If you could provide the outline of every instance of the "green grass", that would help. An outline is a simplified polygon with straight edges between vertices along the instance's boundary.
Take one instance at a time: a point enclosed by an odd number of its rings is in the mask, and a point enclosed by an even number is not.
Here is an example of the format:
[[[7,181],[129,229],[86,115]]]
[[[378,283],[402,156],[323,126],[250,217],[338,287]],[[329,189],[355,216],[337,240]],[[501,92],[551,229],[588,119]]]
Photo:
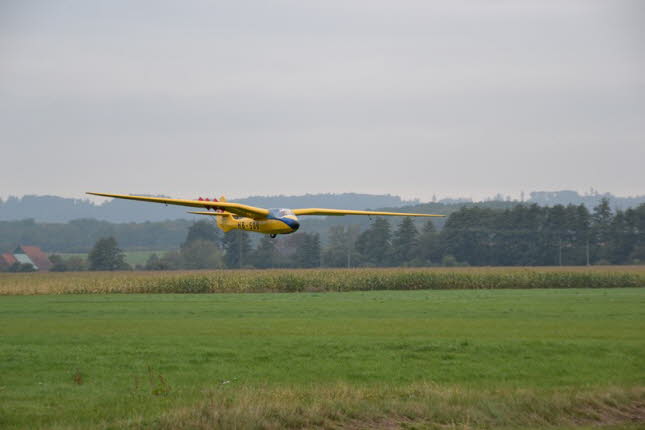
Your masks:
[[[168,251],[124,251],[125,257],[126,262],[132,266],[140,265],[143,266],[151,255],[156,253],[159,257]],[[71,257],[79,257],[87,260],[88,253],[62,253],[58,255],[60,255],[66,258]]]
[[[0,428],[114,426],[187,427],[213,427],[216,423],[232,425],[262,419],[278,428],[285,425],[310,427],[328,422],[386,422],[394,417],[401,423],[421,421],[432,412],[407,402],[401,408],[383,416],[384,407],[370,409],[367,405],[398,405],[402,398],[439,399],[453,405],[445,393],[456,389],[464,402],[482,406],[492,421],[480,418],[482,427],[527,427],[532,422],[523,405],[544,403],[546,410],[567,402],[586,404],[600,404],[603,393],[616,393],[607,403],[640,402],[636,414],[643,412],[645,375],[645,288],[621,289],[394,291],[335,293],[168,295],[115,295],[0,296]],[[504,415],[503,399],[517,398],[516,405],[530,421],[497,421],[492,418]],[[297,398],[302,409],[283,410],[269,402],[272,397]],[[266,411],[238,407],[266,402]],[[326,393],[328,403],[316,400],[317,393]],[[333,400],[347,397],[345,410]],[[310,421],[300,422],[294,417],[312,415]],[[536,419],[536,428],[546,423]],[[497,406],[499,414],[489,412]]]

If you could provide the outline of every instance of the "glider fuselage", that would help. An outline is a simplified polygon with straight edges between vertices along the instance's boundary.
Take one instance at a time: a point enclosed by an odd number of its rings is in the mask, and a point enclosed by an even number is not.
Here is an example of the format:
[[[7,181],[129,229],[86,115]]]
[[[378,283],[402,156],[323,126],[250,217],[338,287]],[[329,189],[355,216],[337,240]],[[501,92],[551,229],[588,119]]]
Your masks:
[[[265,219],[256,219],[245,217],[241,217],[233,215],[216,215],[218,227],[225,232],[235,229],[274,235],[279,234],[288,234],[297,231],[300,226],[299,220],[291,210],[287,209],[270,209],[270,213]]]

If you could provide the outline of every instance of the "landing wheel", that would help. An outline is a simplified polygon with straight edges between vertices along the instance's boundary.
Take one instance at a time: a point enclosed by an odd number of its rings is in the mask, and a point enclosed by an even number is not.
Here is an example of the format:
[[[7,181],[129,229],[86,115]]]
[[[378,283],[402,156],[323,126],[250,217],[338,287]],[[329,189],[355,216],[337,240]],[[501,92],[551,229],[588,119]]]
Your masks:
[[[272,239],[276,238],[277,234],[270,234],[270,236]]]

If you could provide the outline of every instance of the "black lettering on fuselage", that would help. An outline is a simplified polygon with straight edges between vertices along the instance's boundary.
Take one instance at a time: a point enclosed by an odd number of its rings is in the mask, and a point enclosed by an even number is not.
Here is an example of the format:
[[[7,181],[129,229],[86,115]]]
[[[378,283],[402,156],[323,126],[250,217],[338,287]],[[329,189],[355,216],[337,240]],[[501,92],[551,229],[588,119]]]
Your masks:
[[[256,221],[239,221],[238,224],[238,229],[250,231],[259,231],[260,229],[260,223]]]

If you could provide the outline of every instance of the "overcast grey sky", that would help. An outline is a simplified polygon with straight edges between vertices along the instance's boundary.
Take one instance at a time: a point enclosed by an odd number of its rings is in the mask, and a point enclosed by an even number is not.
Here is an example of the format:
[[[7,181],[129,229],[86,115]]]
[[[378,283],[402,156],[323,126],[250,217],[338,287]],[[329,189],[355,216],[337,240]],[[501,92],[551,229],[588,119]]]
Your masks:
[[[481,198],[498,192],[518,196],[520,191],[594,188],[622,195],[645,194],[645,1],[411,1],[349,0],[299,1],[47,1],[3,0],[0,11],[0,195],[47,194],[81,197],[84,191],[166,194],[179,197],[330,192],[390,193],[429,200],[432,195]]]

